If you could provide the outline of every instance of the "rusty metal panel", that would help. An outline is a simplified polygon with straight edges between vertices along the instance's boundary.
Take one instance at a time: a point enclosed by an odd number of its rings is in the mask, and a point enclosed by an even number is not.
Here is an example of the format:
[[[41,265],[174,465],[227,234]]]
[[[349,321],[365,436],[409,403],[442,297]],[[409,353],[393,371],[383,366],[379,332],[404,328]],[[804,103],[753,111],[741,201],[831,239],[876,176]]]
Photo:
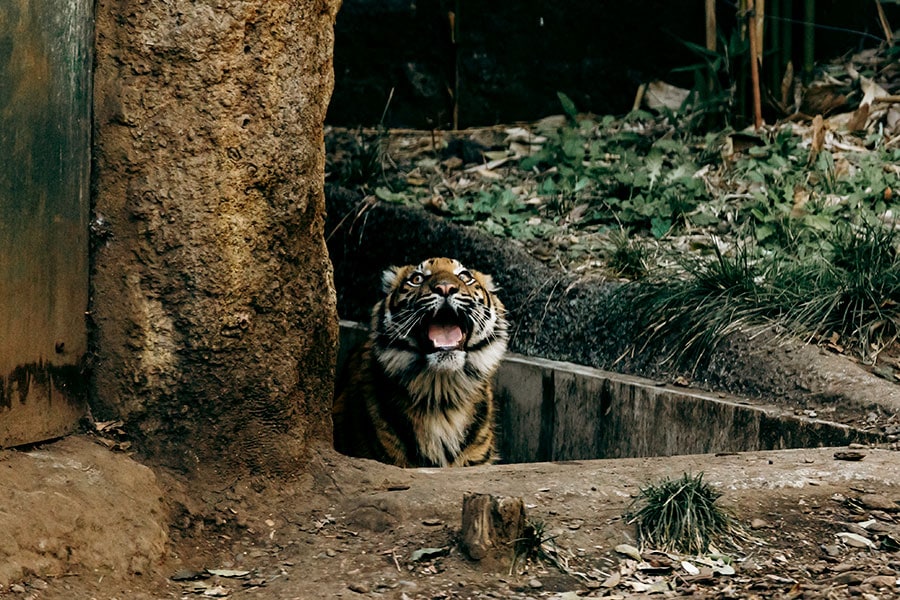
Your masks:
[[[91,0],[5,0],[0,6],[0,447],[39,441],[70,432],[85,411],[84,375],[81,366],[88,349],[85,316],[88,300],[88,245],[92,21]]]

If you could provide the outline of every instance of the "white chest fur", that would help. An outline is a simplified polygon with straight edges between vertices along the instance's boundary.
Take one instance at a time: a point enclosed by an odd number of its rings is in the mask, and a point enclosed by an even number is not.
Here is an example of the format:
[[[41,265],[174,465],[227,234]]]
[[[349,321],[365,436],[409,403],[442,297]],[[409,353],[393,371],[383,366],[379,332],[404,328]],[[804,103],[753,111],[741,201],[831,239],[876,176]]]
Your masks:
[[[430,412],[423,416],[420,422],[422,429],[418,434],[418,446],[421,454],[440,466],[448,466],[447,455],[456,456],[460,450],[470,417],[467,411],[459,409],[453,409],[444,411]]]

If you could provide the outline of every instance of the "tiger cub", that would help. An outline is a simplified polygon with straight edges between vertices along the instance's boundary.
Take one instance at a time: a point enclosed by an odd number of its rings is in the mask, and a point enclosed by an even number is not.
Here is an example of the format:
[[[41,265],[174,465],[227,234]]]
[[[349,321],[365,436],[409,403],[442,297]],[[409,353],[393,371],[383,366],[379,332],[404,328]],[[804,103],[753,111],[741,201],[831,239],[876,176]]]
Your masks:
[[[491,380],[505,352],[508,334],[504,308],[489,275],[465,268],[459,261],[448,258],[430,258],[415,266],[392,267],[382,274],[384,297],[373,307],[370,338],[349,361],[342,387],[337,390],[333,412],[335,448],[342,453],[406,467],[470,466],[495,460],[494,430],[495,412]]]

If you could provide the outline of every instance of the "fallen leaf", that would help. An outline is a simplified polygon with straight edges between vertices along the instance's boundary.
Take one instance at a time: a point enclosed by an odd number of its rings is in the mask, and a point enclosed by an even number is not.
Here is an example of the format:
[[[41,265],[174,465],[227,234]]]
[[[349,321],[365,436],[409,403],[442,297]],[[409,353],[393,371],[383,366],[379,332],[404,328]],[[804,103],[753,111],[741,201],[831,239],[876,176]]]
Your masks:
[[[851,547],[875,549],[877,546],[873,541],[861,535],[849,532],[842,532],[835,535],[839,538],[846,544]]]
[[[641,555],[638,549],[631,545],[627,544],[620,544],[615,547],[615,550],[617,553],[625,555],[637,561],[641,561],[642,559]]]
[[[614,572],[600,585],[605,588],[610,589],[617,587],[621,581],[621,576],[619,572]]]
[[[684,570],[691,575],[700,575],[700,569],[691,563],[687,561],[681,561],[681,565]]]

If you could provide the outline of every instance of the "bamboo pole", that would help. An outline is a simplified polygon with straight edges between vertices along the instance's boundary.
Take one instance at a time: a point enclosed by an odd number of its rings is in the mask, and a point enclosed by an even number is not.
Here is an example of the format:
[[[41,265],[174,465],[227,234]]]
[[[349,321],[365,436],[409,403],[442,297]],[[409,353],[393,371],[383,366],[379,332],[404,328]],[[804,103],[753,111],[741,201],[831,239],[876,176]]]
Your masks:
[[[804,7],[804,78],[807,82],[811,79],[814,66],[815,37],[815,0],[805,0]]]
[[[884,32],[886,41],[887,41],[889,47],[893,47],[894,43],[892,28],[888,22],[882,5],[881,0],[875,0],[876,2],[877,11],[880,23]]]
[[[717,25],[715,8],[716,6],[716,0],[706,0],[705,6],[706,38],[706,48],[713,53],[717,50]],[[715,84],[714,79],[717,75],[711,71],[709,71],[707,85],[710,94],[715,90]]]
[[[760,54],[759,39],[757,33],[757,21],[754,0],[748,0],[747,4],[748,28],[748,34],[750,41],[750,59],[751,81],[753,101],[754,127],[758,130],[763,124],[761,110],[761,100],[759,70],[759,62]]]

